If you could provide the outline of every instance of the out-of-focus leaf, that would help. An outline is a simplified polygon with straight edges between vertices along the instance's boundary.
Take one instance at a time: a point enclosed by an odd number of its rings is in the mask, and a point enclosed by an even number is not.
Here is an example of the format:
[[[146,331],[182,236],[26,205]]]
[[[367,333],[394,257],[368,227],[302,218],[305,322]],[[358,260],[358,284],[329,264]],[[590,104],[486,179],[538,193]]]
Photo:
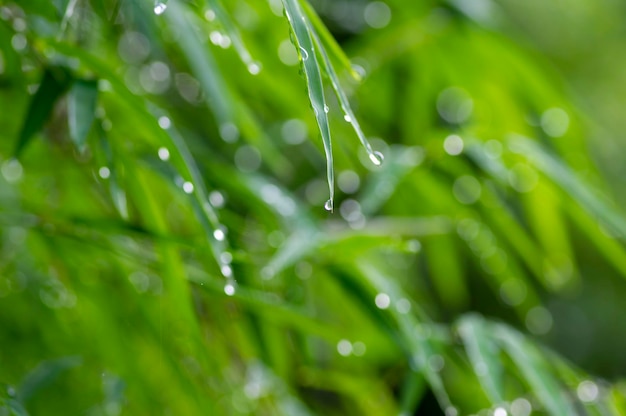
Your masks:
[[[493,334],[497,339],[499,343],[515,363],[523,378],[550,415],[557,416],[578,414],[567,397],[565,388],[556,377],[538,348],[522,335],[513,329],[501,324],[493,325]]]
[[[72,77],[68,69],[64,67],[47,67],[44,71],[39,87],[30,102],[18,139],[14,152],[14,156],[19,157],[24,149],[36,133],[40,131],[50,116],[58,99],[64,94],[69,87],[72,81]]]
[[[474,314],[469,314],[461,318],[458,323],[458,331],[463,341],[464,346],[473,369],[491,402],[495,405],[501,403],[504,399],[503,374],[502,362],[499,356],[499,349],[497,345],[491,337],[491,331],[482,317]]]
[[[260,63],[254,61],[249,51],[245,45],[237,28],[229,15],[224,9],[220,1],[221,0],[208,0],[208,3],[211,9],[215,14],[217,18],[221,23],[232,42],[240,58],[244,63],[251,74],[255,75],[259,73],[261,69]]]
[[[75,80],[70,90],[68,96],[68,118],[70,137],[76,146],[81,150],[84,148],[87,137],[95,118],[95,114],[98,94],[98,80]]]
[[[605,199],[592,190],[588,185],[560,160],[549,152],[536,142],[528,138],[519,135],[515,135],[510,138],[509,142],[512,150],[525,155],[531,163],[558,184],[575,200],[585,207],[588,211],[599,219],[622,237],[626,239],[626,218],[623,213],[619,212],[608,204]]]
[[[42,362],[31,372],[23,380],[18,390],[18,396],[21,402],[26,402],[41,390],[52,384],[63,372],[82,364],[82,357],[70,356],[48,361]]]

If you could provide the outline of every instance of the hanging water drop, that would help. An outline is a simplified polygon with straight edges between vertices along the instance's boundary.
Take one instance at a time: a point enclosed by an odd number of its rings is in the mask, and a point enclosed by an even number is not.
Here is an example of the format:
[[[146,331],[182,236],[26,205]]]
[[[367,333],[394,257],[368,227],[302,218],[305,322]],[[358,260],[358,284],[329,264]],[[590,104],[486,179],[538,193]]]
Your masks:
[[[332,199],[328,199],[325,204],[324,206],[325,210],[333,212],[333,203]]]
[[[160,2],[156,2],[154,8],[154,12],[156,15],[160,15],[166,11],[167,5],[164,3]]]
[[[377,166],[380,166],[382,163],[384,159],[384,157],[382,153],[377,151],[374,151],[368,155],[373,164]]]
[[[329,113],[329,109],[330,110],[328,105],[324,105],[324,111],[325,113]]]
[[[255,75],[259,74],[261,70],[261,65],[257,62],[251,62],[248,66],[247,68],[250,74]]]
[[[301,57],[302,55],[302,60],[305,61],[308,59],[308,52],[302,47],[300,47]]]
[[[347,114],[344,115],[344,120],[347,122],[351,122],[352,120],[351,116]]]

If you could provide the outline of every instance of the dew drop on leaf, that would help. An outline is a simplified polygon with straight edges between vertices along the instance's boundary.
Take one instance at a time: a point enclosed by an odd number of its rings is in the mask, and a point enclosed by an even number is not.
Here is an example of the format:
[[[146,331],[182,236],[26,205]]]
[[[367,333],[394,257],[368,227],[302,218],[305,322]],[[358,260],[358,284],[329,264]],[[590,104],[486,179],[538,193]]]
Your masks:
[[[374,165],[379,166],[381,165],[384,159],[383,153],[376,151],[373,152],[369,154],[369,156],[370,159]]]
[[[167,6],[166,4],[161,2],[157,2],[154,7],[154,12],[156,15],[160,15],[166,11]]]

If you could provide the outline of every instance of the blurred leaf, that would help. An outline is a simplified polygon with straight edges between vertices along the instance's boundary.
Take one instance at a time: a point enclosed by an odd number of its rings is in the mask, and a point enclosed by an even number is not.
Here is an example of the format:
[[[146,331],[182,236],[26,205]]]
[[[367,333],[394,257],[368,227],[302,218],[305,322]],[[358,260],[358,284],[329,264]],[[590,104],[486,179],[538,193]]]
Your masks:
[[[458,331],[463,341],[464,346],[473,369],[485,392],[494,406],[504,401],[503,368],[499,354],[499,348],[491,337],[491,330],[487,323],[480,316],[473,314],[469,314],[462,317],[458,323]]]
[[[516,331],[506,326],[499,324],[494,327],[493,333],[502,347],[515,363],[523,378],[530,387],[547,412],[553,416],[578,414],[569,400],[566,391],[554,374],[538,348]]]
[[[98,80],[75,80],[69,91],[68,98],[68,117],[70,137],[79,150],[84,148],[87,137],[95,118],[95,114],[98,94]]]
[[[19,157],[22,152],[34,135],[40,131],[50,116],[58,99],[64,94],[71,84],[72,78],[69,70],[64,67],[47,67],[45,70],[37,90],[30,102],[18,139],[14,152],[14,156]]]
[[[40,391],[55,382],[58,377],[64,372],[82,364],[82,357],[71,356],[42,362],[24,378],[18,390],[18,396],[21,402],[27,402]]]

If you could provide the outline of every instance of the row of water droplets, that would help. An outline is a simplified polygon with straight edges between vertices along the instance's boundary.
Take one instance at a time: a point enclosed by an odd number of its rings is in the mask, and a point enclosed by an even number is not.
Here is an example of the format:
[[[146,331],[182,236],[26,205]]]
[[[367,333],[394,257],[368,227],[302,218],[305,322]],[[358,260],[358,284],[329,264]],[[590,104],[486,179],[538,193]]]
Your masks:
[[[317,44],[324,62],[324,67],[330,76],[334,88],[344,113],[343,117],[345,121],[352,124],[360,140],[368,154],[370,161],[376,166],[380,166],[383,162],[384,156],[381,152],[373,150],[368,140],[362,132],[358,123],[350,107],[347,99],[341,87],[338,83],[332,64],[328,58],[324,49],[314,29],[310,27],[304,15],[301,15],[301,19],[312,36],[312,41]],[[300,59],[304,65],[309,59],[310,55],[315,53],[315,49],[308,50],[301,45],[298,45]],[[316,118],[322,109],[327,114],[330,110],[326,103],[322,104],[313,100],[311,101]],[[329,177],[329,184],[331,188],[331,197],[325,202],[324,207],[327,211],[333,211],[334,207],[333,194],[333,182]],[[286,10],[284,12],[287,18],[291,23],[291,17]]]
[[[210,192],[207,199],[202,205],[204,213],[214,228],[211,236],[221,249],[217,260],[219,264],[221,274],[226,278],[226,283],[224,287],[224,293],[229,296],[233,296],[236,291],[236,282],[233,275],[232,264],[233,257],[231,253],[225,249],[227,228],[221,224],[217,223],[217,219],[214,213],[214,209],[223,207],[225,200],[222,193],[216,190]],[[177,185],[187,194],[191,195],[198,191],[192,181],[186,181],[181,178],[177,181]],[[171,156],[168,148],[163,146],[158,149],[157,154],[159,159],[164,162],[168,162]],[[158,120],[158,125],[164,130],[170,129],[172,125],[170,118],[166,116],[161,116]]]
[[[246,66],[250,74],[257,75],[261,72],[262,68],[261,63],[253,59],[250,53],[244,44],[239,34],[230,21],[223,10],[215,10],[208,8],[203,15],[208,22],[213,22],[218,18],[221,20],[225,30],[230,34],[225,34],[217,30],[210,31],[209,39],[212,43],[225,49],[229,48],[232,44],[243,62]],[[154,5],[153,11],[158,16],[163,14],[167,9],[167,3],[157,0]]]

